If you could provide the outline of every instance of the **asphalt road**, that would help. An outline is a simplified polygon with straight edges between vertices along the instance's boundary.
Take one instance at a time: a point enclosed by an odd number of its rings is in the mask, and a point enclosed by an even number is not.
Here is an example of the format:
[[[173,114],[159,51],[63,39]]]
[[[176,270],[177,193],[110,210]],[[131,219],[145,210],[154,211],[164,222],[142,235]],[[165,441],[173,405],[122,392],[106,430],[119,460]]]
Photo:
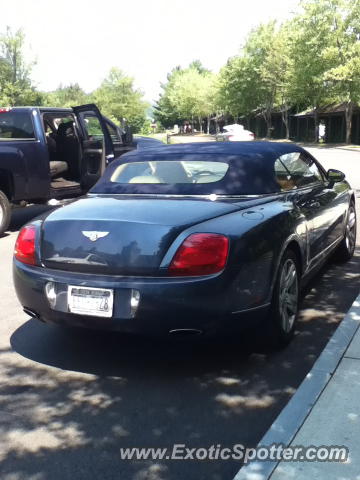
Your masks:
[[[331,148],[315,147],[305,147],[313,156],[319,160],[326,169],[333,168],[339,169],[345,173],[346,178],[357,192],[360,193],[360,167],[359,163],[360,159],[360,148],[357,150],[347,150],[344,148]]]
[[[30,320],[21,310],[12,287],[11,270],[12,250],[19,226],[46,207],[32,207],[14,212],[11,232],[0,240],[0,480],[83,480],[94,479],[149,480],[231,480],[241,465],[235,461],[121,461],[119,447],[170,447],[174,444],[184,444],[188,447],[209,447],[214,444],[229,447],[235,444],[255,446],[305,376],[359,292],[360,245],[353,260],[345,265],[330,262],[306,289],[303,295],[298,332],[292,344],[282,352],[271,354],[260,349],[249,350],[247,340],[240,339],[232,344],[160,343],[150,340],[84,331],[77,333]],[[360,153],[337,150],[312,149],[311,151],[327,166],[345,170],[360,192]]]

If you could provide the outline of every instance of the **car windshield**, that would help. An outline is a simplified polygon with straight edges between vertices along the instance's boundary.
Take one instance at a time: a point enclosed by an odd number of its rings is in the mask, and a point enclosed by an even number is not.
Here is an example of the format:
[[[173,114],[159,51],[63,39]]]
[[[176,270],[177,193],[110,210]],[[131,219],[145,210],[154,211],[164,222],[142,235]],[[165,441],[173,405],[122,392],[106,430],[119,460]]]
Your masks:
[[[177,153],[171,154],[159,152],[162,148],[155,152],[150,149],[138,150],[136,155],[130,153],[128,157],[121,157],[110,164],[102,177],[90,192],[98,194],[109,194],[192,195],[255,195],[272,193],[280,190],[279,185],[275,180],[274,165],[275,158],[268,158],[262,155],[232,155],[220,154],[216,155],[207,153],[201,154],[191,153],[183,155]]]
[[[204,161],[188,161],[157,161],[135,162],[123,164],[116,169],[111,177],[111,182],[122,184],[178,184],[211,183],[217,182],[223,179],[227,172],[229,167],[227,163]]]

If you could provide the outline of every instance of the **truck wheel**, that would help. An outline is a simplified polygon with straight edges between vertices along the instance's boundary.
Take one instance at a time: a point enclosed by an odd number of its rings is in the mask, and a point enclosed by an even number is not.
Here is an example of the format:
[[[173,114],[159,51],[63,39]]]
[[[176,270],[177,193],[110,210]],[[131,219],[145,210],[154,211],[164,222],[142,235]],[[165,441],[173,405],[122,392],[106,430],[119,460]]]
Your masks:
[[[11,207],[8,199],[6,195],[0,190],[0,237],[4,234],[8,227],[10,223],[11,213]]]

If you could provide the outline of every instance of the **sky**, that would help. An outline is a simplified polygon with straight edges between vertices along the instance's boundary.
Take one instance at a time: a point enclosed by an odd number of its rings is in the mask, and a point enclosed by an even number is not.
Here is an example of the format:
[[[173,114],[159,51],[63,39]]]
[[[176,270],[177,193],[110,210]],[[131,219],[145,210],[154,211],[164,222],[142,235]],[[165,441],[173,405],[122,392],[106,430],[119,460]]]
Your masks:
[[[48,0],[0,0],[0,32],[4,32],[8,25],[14,30],[22,28],[25,34],[27,43],[26,58],[37,62],[31,75],[38,88],[46,91],[55,89],[61,84],[77,83],[88,92],[94,90],[106,76],[111,67],[117,67],[134,78],[136,87],[143,91],[146,99],[151,102],[156,101],[161,90],[160,83],[165,81],[167,73],[178,64],[185,68],[193,59],[199,59],[205,67],[216,72],[224,65],[229,57],[236,55],[250,30],[259,24],[274,19],[281,21],[290,17],[297,7],[298,0],[188,0],[75,0],[63,2],[52,2]]]

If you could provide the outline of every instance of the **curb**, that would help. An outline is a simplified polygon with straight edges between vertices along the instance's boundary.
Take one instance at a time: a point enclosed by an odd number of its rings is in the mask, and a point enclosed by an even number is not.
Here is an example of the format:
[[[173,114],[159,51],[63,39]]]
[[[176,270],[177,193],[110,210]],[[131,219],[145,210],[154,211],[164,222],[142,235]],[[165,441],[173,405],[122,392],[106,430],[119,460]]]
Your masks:
[[[360,294],[359,294],[310,371],[300,385],[296,392],[281,412],[257,446],[270,446],[274,444],[281,444],[289,446],[310,413],[321,394],[331,379],[339,363],[360,326]],[[265,480],[269,479],[280,461],[270,461],[251,462],[239,470],[233,480]]]

